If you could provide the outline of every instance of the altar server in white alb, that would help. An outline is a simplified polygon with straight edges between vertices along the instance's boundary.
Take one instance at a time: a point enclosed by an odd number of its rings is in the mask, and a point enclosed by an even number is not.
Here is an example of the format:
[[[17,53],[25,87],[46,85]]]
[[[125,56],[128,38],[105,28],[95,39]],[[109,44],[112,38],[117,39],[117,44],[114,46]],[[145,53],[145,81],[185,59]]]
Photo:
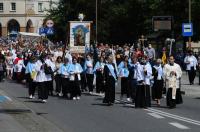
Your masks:
[[[77,59],[74,57],[72,61],[72,63],[69,68],[69,71],[68,71],[70,75],[70,88],[71,98],[74,100],[79,100],[81,95],[80,85],[81,77],[80,75],[83,70],[80,64],[78,62],[77,64]]]
[[[151,92],[150,88],[151,82],[150,83],[152,76],[152,67],[150,63],[150,59],[147,55],[145,58],[146,61],[146,65],[144,66],[144,70],[146,70],[145,79],[145,93],[146,91],[145,95],[146,105],[147,107],[151,107],[151,99],[150,90]]]
[[[137,69],[136,71],[138,84],[136,85],[138,85],[136,90],[135,107],[138,108],[146,108],[151,106],[150,93],[150,79],[152,74],[152,70],[151,65],[147,62],[145,58],[143,57],[141,61],[137,65]]]
[[[196,57],[194,56],[192,51],[188,51],[188,56],[185,57],[184,62],[186,65],[186,69],[188,72],[190,85],[194,84],[194,80],[196,75],[196,69],[198,68],[196,68],[198,64]]]
[[[38,89],[38,99],[41,99],[42,101],[42,102],[46,103],[48,98],[48,89],[45,85],[45,83],[47,80],[44,68],[45,67],[45,63],[44,60],[46,56],[47,55],[42,54],[40,57],[40,59],[36,62],[34,71],[36,71],[37,75],[36,73],[36,77],[34,81],[37,83]]]
[[[180,66],[177,64],[173,62],[175,61],[173,56],[170,56],[169,59],[169,64],[167,64],[165,65],[163,70],[164,72],[164,78],[166,82],[167,94],[167,106],[169,106],[169,108],[175,108],[176,106],[176,104],[182,103],[182,100],[180,88],[180,79],[182,75],[182,71]]]
[[[55,62],[54,64],[50,58],[50,55],[48,55],[46,56],[44,62],[45,60],[45,72],[47,80],[45,83],[45,84],[48,89],[48,91],[49,95],[53,95],[53,80],[52,76],[56,68],[55,66]]]

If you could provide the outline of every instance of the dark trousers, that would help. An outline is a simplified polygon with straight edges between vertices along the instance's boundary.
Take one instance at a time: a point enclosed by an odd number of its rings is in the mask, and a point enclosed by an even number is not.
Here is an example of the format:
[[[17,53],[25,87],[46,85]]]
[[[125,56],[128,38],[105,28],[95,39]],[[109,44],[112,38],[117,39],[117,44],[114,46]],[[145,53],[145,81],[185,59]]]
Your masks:
[[[192,67],[191,70],[188,71],[189,79],[190,84],[193,84],[194,82],[194,81],[196,74],[196,70],[195,72],[194,67]]]
[[[168,88],[167,95],[167,107],[168,105],[171,109],[172,108],[176,107],[176,99],[172,99],[172,88]]]
[[[69,94],[70,92],[70,87],[69,78],[62,78],[62,89],[63,97],[66,97],[68,92]]]
[[[2,71],[0,71],[0,82],[1,82],[4,76],[4,72]]]
[[[35,94],[35,90],[37,86],[37,83],[32,81],[34,80],[31,78],[31,74],[29,73],[25,75],[26,77],[26,82],[29,89],[28,91],[29,93],[29,97],[30,95],[34,96]]]
[[[103,103],[109,103],[107,104],[114,103],[115,97],[115,79],[111,76],[106,80],[105,87],[105,97],[103,101]]]
[[[45,84],[45,82],[39,82],[37,83],[38,85],[38,98],[43,100],[44,99],[48,99],[48,89]]]
[[[182,104],[183,103],[183,99],[181,93],[181,89],[179,88],[177,89],[176,90],[176,104]]]
[[[200,69],[199,71],[199,86],[200,84]]]
[[[89,89],[89,92],[93,92],[93,87],[94,89],[93,84],[94,74],[86,74],[87,81],[87,85]]]
[[[103,74],[101,72],[97,72],[96,75],[96,93],[104,92],[105,91],[104,84]]]
[[[162,97],[162,92],[164,84],[163,86],[163,80],[154,80],[154,83],[152,89],[152,99],[161,99]]]
[[[70,87],[71,85],[70,90],[71,98],[79,96],[81,96],[80,83],[81,82],[77,80],[75,81],[70,81]]]
[[[37,86],[37,83],[35,82],[32,81],[34,80],[29,80],[29,95],[30,95],[34,96],[35,94],[35,90]]]
[[[131,81],[130,79],[130,87],[128,89],[128,96],[132,98],[133,100],[133,102],[135,102],[136,92],[137,84],[137,80],[136,79],[132,79]]]
[[[57,74],[55,77],[56,88],[56,92],[59,93],[61,92],[62,84],[62,79],[60,74]]]
[[[48,91],[49,94],[52,95],[53,95],[53,81],[52,80],[50,81],[46,81],[45,83],[45,87],[47,87]]]
[[[150,89],[150,85],[146,85],[145,88],[145,97],[146,105],[147,107],[151,107],[151,100]]]
[[[16,79],[18,83],[22,83],[21,82],[23,78],[23,76],[22,72],[16,72]]]
[[[129,81],[127,77],[122,77],[121,80],[121,95],[122,97],[125,93],[127,96],[128,99],[130,96],[130,90],[128,93],[129,85]]]
[[[137,108],[145,108],[146,107],[145,94],[145,86],[143,85],[138,85],[136,91],[135,106]]]
[[[81,82],[80,80],[81,84],[81,90],[83,91],[87,91],[86,86],[87,85],[86,82],[86,77],[85,73],[81,73]]]

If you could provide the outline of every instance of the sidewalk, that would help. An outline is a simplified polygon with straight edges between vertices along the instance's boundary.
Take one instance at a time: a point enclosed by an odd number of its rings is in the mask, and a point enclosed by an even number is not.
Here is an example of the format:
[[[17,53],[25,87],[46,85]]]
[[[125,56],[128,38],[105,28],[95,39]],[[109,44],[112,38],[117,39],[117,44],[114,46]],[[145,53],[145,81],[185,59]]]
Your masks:
[[[190,85],[189,82],[188,76],[186,72],[184,70],[183,72],[182,78],[181,81],[181,85],[182,83],[181,87],[181,91],[185,91],[185,96],[187,96],[200,97],[200,86],[198,80],[199,82],[199,77],[198,73],[195,79],[194,84],[195,85]]]
[[[32,110],[27,107],[22,103],[14,99],[10,98],[1,90],[0,91],[0,132],[64,132],[61,130],[56,126],[47,120],[33,112]]]
[[[1,128],[0,132],[27,132],[13,117],[8,114],[7,115],[5,109],[2,108],[0,104],[0,128]]]
[[[26,132],[26,131],[11,115],[11,114],[15,112],[14,110],[10,111],[12,110],[10,109],[5,108],[5,105],[10,102],[10,100],[6,98],[6,97],[2,91],[0,91],[0,129],[1,127],[0,132]]]

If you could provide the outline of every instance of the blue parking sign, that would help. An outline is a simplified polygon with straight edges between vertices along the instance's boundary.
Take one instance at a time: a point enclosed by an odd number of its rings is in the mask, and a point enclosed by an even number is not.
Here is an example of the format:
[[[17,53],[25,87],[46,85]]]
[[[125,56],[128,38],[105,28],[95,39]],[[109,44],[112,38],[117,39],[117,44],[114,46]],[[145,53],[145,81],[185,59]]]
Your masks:
[[[193,24],[191,23],[183,23],[182,26],[182,35],[185,37],[189,37],[193,36]]]

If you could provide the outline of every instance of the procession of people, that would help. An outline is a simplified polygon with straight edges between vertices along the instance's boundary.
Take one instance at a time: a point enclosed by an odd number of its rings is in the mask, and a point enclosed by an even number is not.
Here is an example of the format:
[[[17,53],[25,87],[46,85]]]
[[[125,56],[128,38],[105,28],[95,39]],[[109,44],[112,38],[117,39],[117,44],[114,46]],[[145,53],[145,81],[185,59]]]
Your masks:
[[[98,44],[95,50],[91,48],[89,52],[84,54],[70,53],[69,48],[57,47],[52,48],[48,47],[43,47],[40,43],[33,49],[26,48],[26,50],[21,49],[15,45],[10,46],[1,46],[0,61],[0,81],[5,79],[14,80],[18,83],[26,83],[28,87],[28,94],[30,99],[34,99],[37,91],[38,95],[38,99],[45,103],[47,102],[49,96],[57,96],[69,99],[70,100],[80,100],[82,92],[87,92],[92,95],[95,91],[100,96],[104,97],[103,102],[109,106],[114,104],[116,99],[116,87],[121,87],[120,101],[124,101],[135,104],[135,108],[146,108],[151,107],[152,101],[155,101],[158,107],[161,105],[161,100],[163,97],[163,92],[166,88],[166,103],[169,108],[175,108],[177,104],[183,103],[180,87],[180,82],[182,74],[182,69],[180,65],[175,62],[175,58],[172,54],[169,57],[157,56],[155,50],[151,44],[142,50],[137,47],[125,45],[124,47],[117,46],[111,46],[102,44]],[[184,62],[186,65],[189,77],[189,83],[193,86],[196,74],[196,70],[200,69],[200,60],[194,56],[193,57],[192,51],[188,51],[188,55],[185,57]],[[121,80],[121,85],[118,84],[119,80]],[[96,53],[97,58],[94,57]],[[165,65],[166,60],[168,60]]]

